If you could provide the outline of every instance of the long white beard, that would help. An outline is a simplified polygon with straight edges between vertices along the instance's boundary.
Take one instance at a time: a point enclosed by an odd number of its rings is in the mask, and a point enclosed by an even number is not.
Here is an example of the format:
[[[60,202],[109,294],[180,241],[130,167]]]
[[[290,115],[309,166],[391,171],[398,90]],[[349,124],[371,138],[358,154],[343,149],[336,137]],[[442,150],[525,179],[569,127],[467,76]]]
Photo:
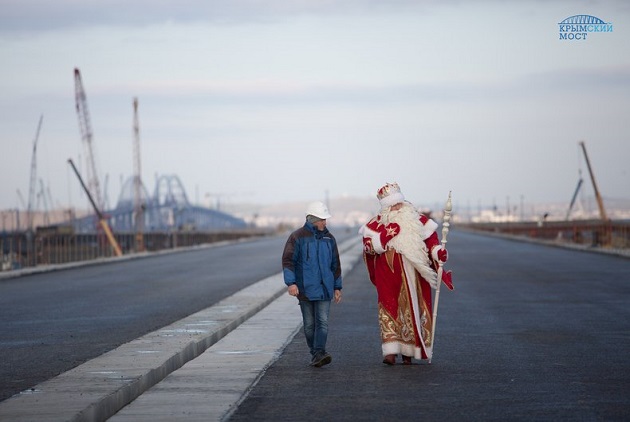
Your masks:
[[[400,233],[388,242],[388,247],[391,247],[404,256],[420,274],[434,289],[437,288],[437,275],[431,266],[426,245],[423,240],[432,233],[427,233],[427,227],[423,226],[419,219],[419,212],[410,204],[405,202],[400,210],[396,211],[386,210],[381,212],[381,222],[386,225],[390,223],[397,223],[400,227]]]

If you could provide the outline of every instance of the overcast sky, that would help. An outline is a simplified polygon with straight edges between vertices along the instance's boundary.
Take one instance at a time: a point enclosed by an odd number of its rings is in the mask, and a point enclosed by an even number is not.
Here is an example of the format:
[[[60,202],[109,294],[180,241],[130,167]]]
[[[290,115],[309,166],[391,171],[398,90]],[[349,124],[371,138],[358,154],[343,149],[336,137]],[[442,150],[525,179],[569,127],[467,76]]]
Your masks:
[[[588,195],[593,192],[578,141],[584,140],[603,198],[630,198],[630,4],[626,1],[505,1],[306,0],[120,0],[96,1],[0,0],[0,169],[0,209],[22,208],[17,191],[28,199],[32,147],[40,114],[44,115],[37,153],[37,176],[51,193],[55,207],[87,207],[87,202],[66,160],[71,157],[85,174],[85,159],[75,107],[73,69],[80,68],[91,118],[95,160],[111,206],[117,202],[122,180],[133,175],[133,97],[139,100],[142,179],[152,193],[157,175],[178,175],[191,201],[207,204],[219,195],[222,201],[270,203],[317,200],[344,195],[371,197],[384,182],[398,181],[408,199],[420,206],[444,201],[450,189],[457,204],[488,205],[492,203],[570,201],[581,169]],[[588,14],[613,24],[613,32],[589,33],[585,40],[560,40],[558,23],[572,15]]]

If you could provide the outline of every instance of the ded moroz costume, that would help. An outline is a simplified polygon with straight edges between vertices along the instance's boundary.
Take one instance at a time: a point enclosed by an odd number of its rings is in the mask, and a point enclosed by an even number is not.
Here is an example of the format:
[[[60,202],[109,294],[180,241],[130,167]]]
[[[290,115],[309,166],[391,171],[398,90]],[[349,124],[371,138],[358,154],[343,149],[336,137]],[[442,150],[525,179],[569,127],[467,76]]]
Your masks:
[[[430,360],[432,353],[432,290],[438,286],[437,273],[438,261],[445,262],[448,256],[446,249],[441,245],[436,231],[439,226],[435,221],[420,213],[410,203],[406,201],[397,183],[389,183],[378,190],[377,197],[381,206],[380,213],[360,228],[364,249],[364,259],[371,281],[376,288],[378,299],[378,315],[384,363],[391,365],[395,363],[398,354],[402,355],[403,364],[411,364],[411,358]],[[443,275],[442,279],[449,289],[453,289],[449,272]]]

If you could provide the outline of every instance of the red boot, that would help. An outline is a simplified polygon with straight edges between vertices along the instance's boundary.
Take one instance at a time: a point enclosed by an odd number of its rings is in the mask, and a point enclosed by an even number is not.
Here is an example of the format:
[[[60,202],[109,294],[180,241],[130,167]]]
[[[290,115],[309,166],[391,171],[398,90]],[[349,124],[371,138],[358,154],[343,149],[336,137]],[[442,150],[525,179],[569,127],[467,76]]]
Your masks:
[[[395,365],[396,361],[396,355],[394,354],[389,354],[391,355],[386,355],[383,360],[383,364],[384,363],[388,365]]]

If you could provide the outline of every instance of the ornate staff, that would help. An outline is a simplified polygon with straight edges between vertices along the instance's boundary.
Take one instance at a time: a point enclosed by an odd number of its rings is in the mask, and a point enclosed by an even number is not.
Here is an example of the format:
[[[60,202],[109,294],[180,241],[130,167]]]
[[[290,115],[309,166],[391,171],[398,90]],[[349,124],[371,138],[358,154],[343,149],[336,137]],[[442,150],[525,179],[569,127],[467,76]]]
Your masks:
[[[438,259],[437,284],[433,309],[433,316],[431,338],[431,347],[432,351],[428,362],[431,363],[433,352],[438,307],[440,292],[440,287],[442,283],[443,271],[443,262]],[[447,242],[447,236],[449,232],[451,214],[452,208],[451,191],[449,191],[448,199],[447,199],[444,210],[442,229],[442,235],[441,244],[444,249]],[[450,272],[447,272],[448,278],[450,283]]]

